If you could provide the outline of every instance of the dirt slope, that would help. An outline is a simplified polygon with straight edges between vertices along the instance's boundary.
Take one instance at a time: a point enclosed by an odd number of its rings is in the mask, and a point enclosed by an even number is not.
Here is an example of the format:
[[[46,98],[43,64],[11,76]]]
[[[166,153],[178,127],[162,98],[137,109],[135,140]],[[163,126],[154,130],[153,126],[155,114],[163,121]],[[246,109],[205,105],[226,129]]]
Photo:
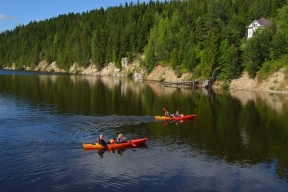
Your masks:
[[[92,64],[91,64],[85,68],[83,67],[79,67],[76,63],[71,67],[68,72],[71,73],[88,74],[92,75],[105,76],[124,76],[131,75],[137,79],[144,79],[158,81],[172,82],[176,82],[185,81],[193,79],[193,73],[184,73],[178,78],[174,71],[170,67],[158,65],[149,73],[140,65],[140,61],[133,61],[133,62],[123,66],[121,70],[116,67],[114,63],[110,63],[104,68],[100,70]],[[257,78],[253,79],[249,78],[247,72],[244,72],[240,78],[232,80],[229,85],[229,89],[255,90],[274,92],[279,92],[288,93],[288,82],[285,78],[284,73],[284,68],[270,75],[265,81],[259,82]],[[22,67],[26,70],[44,71],[55,72],[66,72],[63,70],[58,68],[55,62],[49,64],[45,62],[40,62],[33,70],[29,67]],[[223,82],[217,81],[213,84],[213,88],[219,88],[222,83]],[[11,69],[15,69],[15,65],[12,65]]]

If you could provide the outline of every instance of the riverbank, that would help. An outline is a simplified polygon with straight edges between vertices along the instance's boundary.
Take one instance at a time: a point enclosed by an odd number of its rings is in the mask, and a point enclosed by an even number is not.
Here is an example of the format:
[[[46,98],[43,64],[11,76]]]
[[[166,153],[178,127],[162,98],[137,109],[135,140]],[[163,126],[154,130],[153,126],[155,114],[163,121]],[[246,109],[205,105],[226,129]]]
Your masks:
[[[145,79],[153,81],[172,82],[178,82],[185,81],[193,79],[193,73],[188,72],[180,75],[177,75],[173,69],[167,66],[157,65],[150,73],[142,67],[139,60],[136,60],[128,64],[128,60],[124,59],[122,61],[122,69],[117,68],[114,63],[110,63],[104,68],[100,69],[91,64],[85,68],[83,67],[79,67],[76,63],[71,67],[68,72],[70,73],[85,74],[89,75],[104,76],[117,76],[121,77],[130,76],[136,79]],[[243,73],[240,78],[232,80],[229,84],[229,89],[238,90],[268,91],[268,92],[288,94],[288,82],[285,78],[284,71],[286,69],[280,69],[280,70],[270,75],[269,77],[262,81],[258,81],[257,76],[253,79],[249,78],[247,72]],[[55,72],[67,72],[65,70],[58,68],[55,62],[49,64],[45,62],[40,62],[34,69],[24,66],[23,69],[26,70],[38,71]],[[213,84],[213,88],[219,89],[223,83],[223,82],[215,80],[217,81]],[[9,69],[15,70],[15,66],[11,65],[13,66]]]
[[[281,69],[276,72],[273,73],[264,80],[262,81],[258,81],[257,75],[255,79],[249,78],[248,72],[243,72],[240,78],[232,80],[229,85],[229,89],[238,90],[242,90],[261,91],[265,91],[273,93],[279,93],[288,94],[288,83],[287,79],[285,79],[284,69]],[[220,87],[222,83],[221,81],[216,81],[214,85],[214,87]]]

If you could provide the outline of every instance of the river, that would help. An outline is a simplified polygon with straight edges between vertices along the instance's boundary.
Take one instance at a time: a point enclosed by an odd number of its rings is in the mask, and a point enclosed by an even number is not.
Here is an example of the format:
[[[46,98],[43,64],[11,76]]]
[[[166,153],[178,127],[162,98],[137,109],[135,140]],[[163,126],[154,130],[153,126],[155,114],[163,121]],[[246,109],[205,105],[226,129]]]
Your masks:
[[[263,92],[241,91],[212,91],[172,88],[164,87],[159,83],[142,82],[127,78],[109,77],[100,77],[89,75],[77,75],[54,73],[0,70],[0,191],[150,191],[288,191],[288,108],[287,95]],[[148,137],[149,139],[145,146],[106,151],[84,150],[82,144],[95,142],[101,133],[107,141],[122,132],[128,139]],[[189,121],[156,121],[154,115],[164,115],[163,107],[173,114],[177,110],[185,114],[197,114],[196,119]]]

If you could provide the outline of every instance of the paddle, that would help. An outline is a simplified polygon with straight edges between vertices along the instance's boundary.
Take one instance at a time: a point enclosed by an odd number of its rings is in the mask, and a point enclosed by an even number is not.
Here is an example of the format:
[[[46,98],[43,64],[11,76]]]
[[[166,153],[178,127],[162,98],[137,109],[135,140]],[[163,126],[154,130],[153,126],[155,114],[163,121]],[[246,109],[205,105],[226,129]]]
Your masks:
[[[135,152],[137,151],[131,148],[128,149],[130,149],[134,152]]]
[[[167,112],[170,117],[172,118],[173,116],[165,109],[167,108],[161,108],[166,112]]]
[[[136,147],[137,145],[130,140],[128,141],[130,142],[132,146]]]

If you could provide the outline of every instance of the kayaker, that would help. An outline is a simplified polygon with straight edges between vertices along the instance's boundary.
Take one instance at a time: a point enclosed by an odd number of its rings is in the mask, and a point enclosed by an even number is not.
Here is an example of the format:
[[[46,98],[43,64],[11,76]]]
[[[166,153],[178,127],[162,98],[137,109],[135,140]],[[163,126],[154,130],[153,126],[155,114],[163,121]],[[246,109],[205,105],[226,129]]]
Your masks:
[[[177,112],[171,116],[176,117],[183,117],[184,115],[179,113],[179,111],[175,111]]]
[[[175,115],[173,116],[177,117],[180,117],[179,111],[176,111]]]
[[[104,135],[102,134],[101,133],[98,139],[98,143],[103,146],[107,146],[107,144],[104,139]]]
[[[116,139],[116,143],[121,143],[128,142],[128,140],[125,136],[124,138],[124,135],[120,133]]]
[[[165,111],[164,114],[165,117],[170,117],[171,116],[169,112],[167,111]]]

